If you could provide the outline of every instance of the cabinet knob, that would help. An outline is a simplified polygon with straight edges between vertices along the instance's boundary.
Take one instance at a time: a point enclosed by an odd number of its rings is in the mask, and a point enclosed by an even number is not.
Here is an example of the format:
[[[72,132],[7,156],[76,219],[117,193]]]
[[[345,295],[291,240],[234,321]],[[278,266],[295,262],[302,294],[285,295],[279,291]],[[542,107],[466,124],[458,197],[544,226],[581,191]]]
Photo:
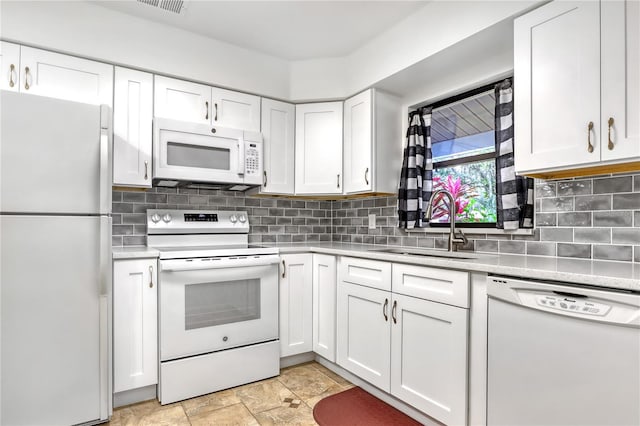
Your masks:
[[[588,124],[588,151],[589,153],[593,153],[594,149],[594,147],[591,142],[591,135],[594,125],[594,124],[591,120]]]
[[[613,150],[614,148],[614,144],[611,137],[611,131],[614,124],[614,118],[612,117],[611,116],[608,120],[608,148],[609,150]]]

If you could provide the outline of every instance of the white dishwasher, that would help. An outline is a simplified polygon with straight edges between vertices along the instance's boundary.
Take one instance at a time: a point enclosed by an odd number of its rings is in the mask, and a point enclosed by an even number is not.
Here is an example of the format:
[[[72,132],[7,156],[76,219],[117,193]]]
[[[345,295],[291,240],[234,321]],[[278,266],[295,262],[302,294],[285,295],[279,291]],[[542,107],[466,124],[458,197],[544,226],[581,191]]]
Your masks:
[[[488,278],[488,326],[487,425],[577,426],[596,425],[640,426],[640,293],[537,282],[492,276]]]

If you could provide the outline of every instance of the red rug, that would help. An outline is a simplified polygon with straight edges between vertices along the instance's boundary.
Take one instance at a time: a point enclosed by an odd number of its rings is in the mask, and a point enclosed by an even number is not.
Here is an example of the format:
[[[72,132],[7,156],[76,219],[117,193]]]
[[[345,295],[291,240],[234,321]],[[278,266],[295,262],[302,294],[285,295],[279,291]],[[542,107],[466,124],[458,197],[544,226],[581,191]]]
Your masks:
[[[348,426],[355,425],[372,426],[405,425],[410,426],[421,424],[393,407],[382,401],[358,387],[350,389],[323,399],[316,404],[313,410],[314,419],[320,426]]]

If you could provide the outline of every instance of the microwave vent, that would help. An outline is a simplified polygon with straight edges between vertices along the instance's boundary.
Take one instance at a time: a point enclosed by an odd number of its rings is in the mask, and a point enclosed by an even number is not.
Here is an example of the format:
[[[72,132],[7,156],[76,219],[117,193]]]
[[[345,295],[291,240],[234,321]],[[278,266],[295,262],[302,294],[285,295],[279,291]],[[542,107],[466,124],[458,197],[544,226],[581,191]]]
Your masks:
[[[140,3],[166,11],[175,13],[180,15],[186,8],[187,0],[136,0]]]

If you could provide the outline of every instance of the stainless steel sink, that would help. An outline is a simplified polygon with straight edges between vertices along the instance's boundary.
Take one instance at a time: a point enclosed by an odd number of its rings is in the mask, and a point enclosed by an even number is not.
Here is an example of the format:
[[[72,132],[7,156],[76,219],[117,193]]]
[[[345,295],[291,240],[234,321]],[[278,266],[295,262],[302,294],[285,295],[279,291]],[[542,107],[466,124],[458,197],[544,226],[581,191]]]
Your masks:
[[[401,248],[397,247],[395,248],[390,248],[372,249],[369,251],[404,255],[436,257],[442,258],[459,259],[476,259],[480,257],[475,254],[463,252],[453,252],[412,248]]]

